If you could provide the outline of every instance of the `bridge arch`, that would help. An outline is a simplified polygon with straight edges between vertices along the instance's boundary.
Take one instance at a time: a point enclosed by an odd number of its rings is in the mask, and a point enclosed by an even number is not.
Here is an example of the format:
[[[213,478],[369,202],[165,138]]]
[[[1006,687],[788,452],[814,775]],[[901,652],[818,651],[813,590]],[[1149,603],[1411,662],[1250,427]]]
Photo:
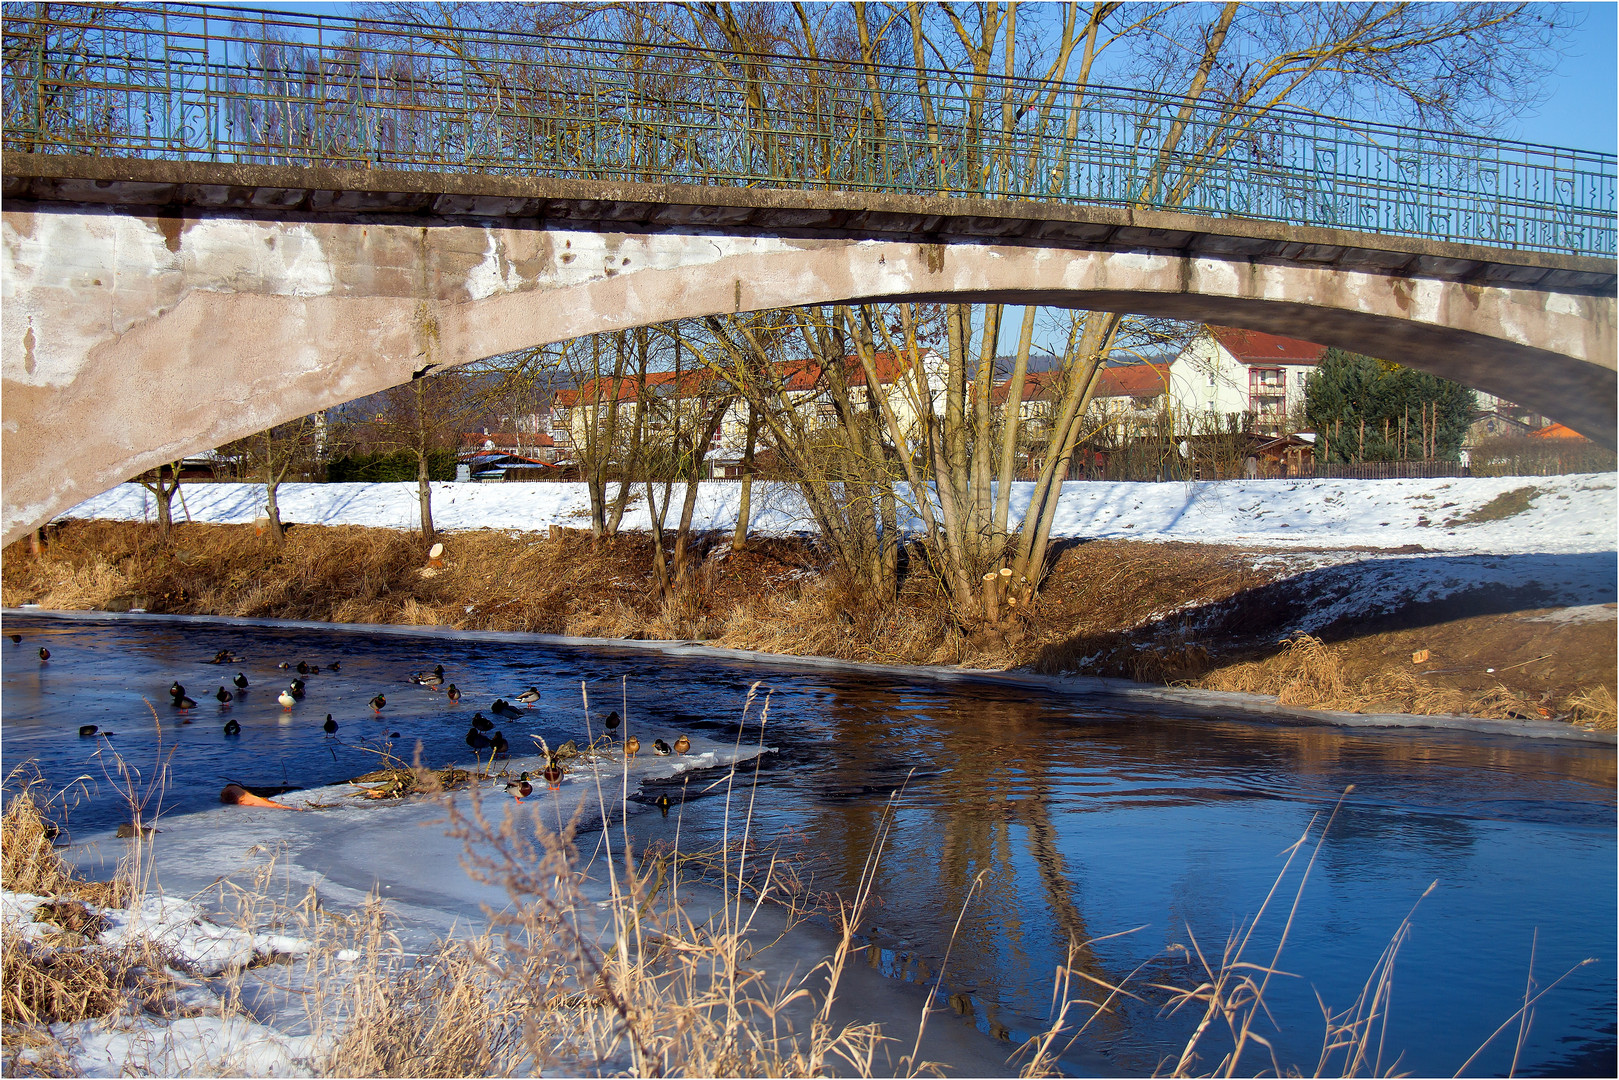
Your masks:
[[[682,189],[460,178],[343,176],[320,170],[125,163],[110,177],[54,175],[7,157],[3,237],[6,317],[0,352],[4,380],[5,542],[141,470],[409,380],[415,374],[539,344],[685,317],[838,302],[953,299],[1067,306],[1216,321],[1381,355],[1511,398],[1613,447],[1616,337],[1612,262],[1164,214],[970,200]]]

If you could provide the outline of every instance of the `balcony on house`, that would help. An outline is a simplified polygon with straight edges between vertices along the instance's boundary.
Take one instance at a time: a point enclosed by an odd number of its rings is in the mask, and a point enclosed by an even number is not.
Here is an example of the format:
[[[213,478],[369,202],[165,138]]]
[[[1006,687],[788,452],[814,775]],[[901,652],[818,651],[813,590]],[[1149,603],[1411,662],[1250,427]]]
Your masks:
[[[1250,368],[1249,407],[1254,416],[1255,433],[1272,435],[1280,434],[1286,415],[1286,371],[1281,368],[1257,368]]]

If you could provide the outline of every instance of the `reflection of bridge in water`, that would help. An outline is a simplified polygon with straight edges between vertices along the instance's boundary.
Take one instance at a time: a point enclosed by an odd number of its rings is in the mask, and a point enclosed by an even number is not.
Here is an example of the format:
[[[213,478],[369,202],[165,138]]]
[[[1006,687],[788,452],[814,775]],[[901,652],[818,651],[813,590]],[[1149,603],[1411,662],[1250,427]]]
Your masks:
[[[462,34],[400,24],[183,5],[97,9],[64,5],[4,21],[6,242],[5,449],[12,462],[3,509],[6,539],[141,469],[406,380],[411,374],[570,337],[682,317],[826,302],[936,298],[1025,302],[1223,320],[1399,359],[1509,397],[1613,445],[1615,157],[1123,91],[864,64],[735,56],[706,50],[517,35]]]

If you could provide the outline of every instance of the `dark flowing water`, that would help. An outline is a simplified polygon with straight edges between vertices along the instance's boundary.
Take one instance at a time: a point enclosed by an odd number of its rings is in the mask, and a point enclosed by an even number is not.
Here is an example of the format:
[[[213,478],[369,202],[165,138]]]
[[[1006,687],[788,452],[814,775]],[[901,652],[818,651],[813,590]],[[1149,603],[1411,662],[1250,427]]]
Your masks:
[[[755,808],[759,836],[800,857],[818,887],[852,895],[892,793],[903,787],[879,869],[866,963],[923,985],[943,974],[949,1000],[988,1036],[1018,1042],[1045,1024],[1054,969],[1070,956],[1080,971],[1139,993],[1093,1023],[1069,1060],[1071,1068],[1141,1074],[1177,1053],[1198,1016],[1166,1013],[1160,984],[1195,985],[1202,969],[1180,946],[1198,946],[1212,960],[1263,903],[1289,848],[1352,785],[1310,871],[1267,1002],[1273,1022],[1260,1026],[1282,1065],[1312,1070],[1321,1047],[1321,1006],[1348,1008],[1403,919],[1416,908],[1396,967],[1383,1062],[1417,1074],[1452,1074],[1521,1003],[1530,974],[1539,990],[1585,958],[1596,958],[1541,998],[1519,1056],[1520,1074],[1614,1075],[1616,929],[1615,754],[1611,746],[1452,732],[1261,724],[1204,714],[1143,715],[1004,686],[927,680],[903,684],[858,674],[503,640],[133,620],[79,621],[17,614],[5,620],[3,694],[5,768],[31,759],[54,786],[87,776],[66,820],[76,839],[112,828],[125,814],[111,789],[105,743],[77,737],[80,724],[99,724],[128,762],[150,763],[157,740],[149,700],[174,763],[165,812],[177,815],[215,805],[223,781],[318,785],[373,768],[376,748],[421,746],[427,764],[470,758],[462,740],[472,711],[535,684],[543,699],[522,721],[501,721],[507,735],[581,736],[580,682],[588,684],[595,716],[613,707],[714,738],[735,738],[750,685],[771,696]],[[634,816],[639,841],[717,842],[722,807],[692,782],[681,814]],[[1288,914],[1306,850],[1254,936],[1247,959],[1269,961]],[[274,700],[289,676],[275,665],[299,660],[343,670],[307,677],[308,697],[288,716]],[[1519,1038],[1516,1023],[1469,1067],[1469,1074],[1505,1074]],[[459,707],[404,680],[437,662],[466,695]],[[254,685],[227,709],[210,695],[240,669]],[[177,678],[201,706],[183,715],[169,705],[168,685]],[[242,658],[226,668],[204,662],[223,648]],[[389,700],[379,721],[365,702],[379,691]],[[1224,1047],[1211,1038],[1202,1064],[1211,1068]],[[319,726],[328,711],[341,725],[332,739]],[[239,737],[220,733],[227,715],[242,724]],[[1248,1073],[1267,1066],[1263,1052],[1245,1059]]]

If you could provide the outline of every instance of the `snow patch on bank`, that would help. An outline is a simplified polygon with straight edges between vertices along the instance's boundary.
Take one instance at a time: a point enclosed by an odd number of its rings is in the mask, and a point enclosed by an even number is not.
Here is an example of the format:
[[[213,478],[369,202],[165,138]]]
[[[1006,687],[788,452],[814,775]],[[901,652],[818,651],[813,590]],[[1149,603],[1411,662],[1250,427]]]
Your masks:
[[[128,908],[84,905],[106,925],[91,944],[111,951],[147,942],[169,963],[168,976],[176,985],[175,1004],[190,1016],[157,1016],[130,1002],[119,1012],[99,1020],[51,1024],[49,1031],[71,1060],[74,1074],[92,1077],[217,1075],[312,1076],[310,1063],[324,1046],[313,1036],[292,1036],[245,1016],[235,1015],[203,980],[275,955],[301,956],[310,952],[310,942],[283,934],[249,932],[215,923],[200,905],[180,897],[146,894]],[[18,947],[47,949],[59,929],[47,921],[35,921],[34,912],[52,898],[11,891],[0,892],[0,919],[6,923],[7,938],[24,943]],[[38,1052],[22,1050],[19,1061],[40,1065]]]

